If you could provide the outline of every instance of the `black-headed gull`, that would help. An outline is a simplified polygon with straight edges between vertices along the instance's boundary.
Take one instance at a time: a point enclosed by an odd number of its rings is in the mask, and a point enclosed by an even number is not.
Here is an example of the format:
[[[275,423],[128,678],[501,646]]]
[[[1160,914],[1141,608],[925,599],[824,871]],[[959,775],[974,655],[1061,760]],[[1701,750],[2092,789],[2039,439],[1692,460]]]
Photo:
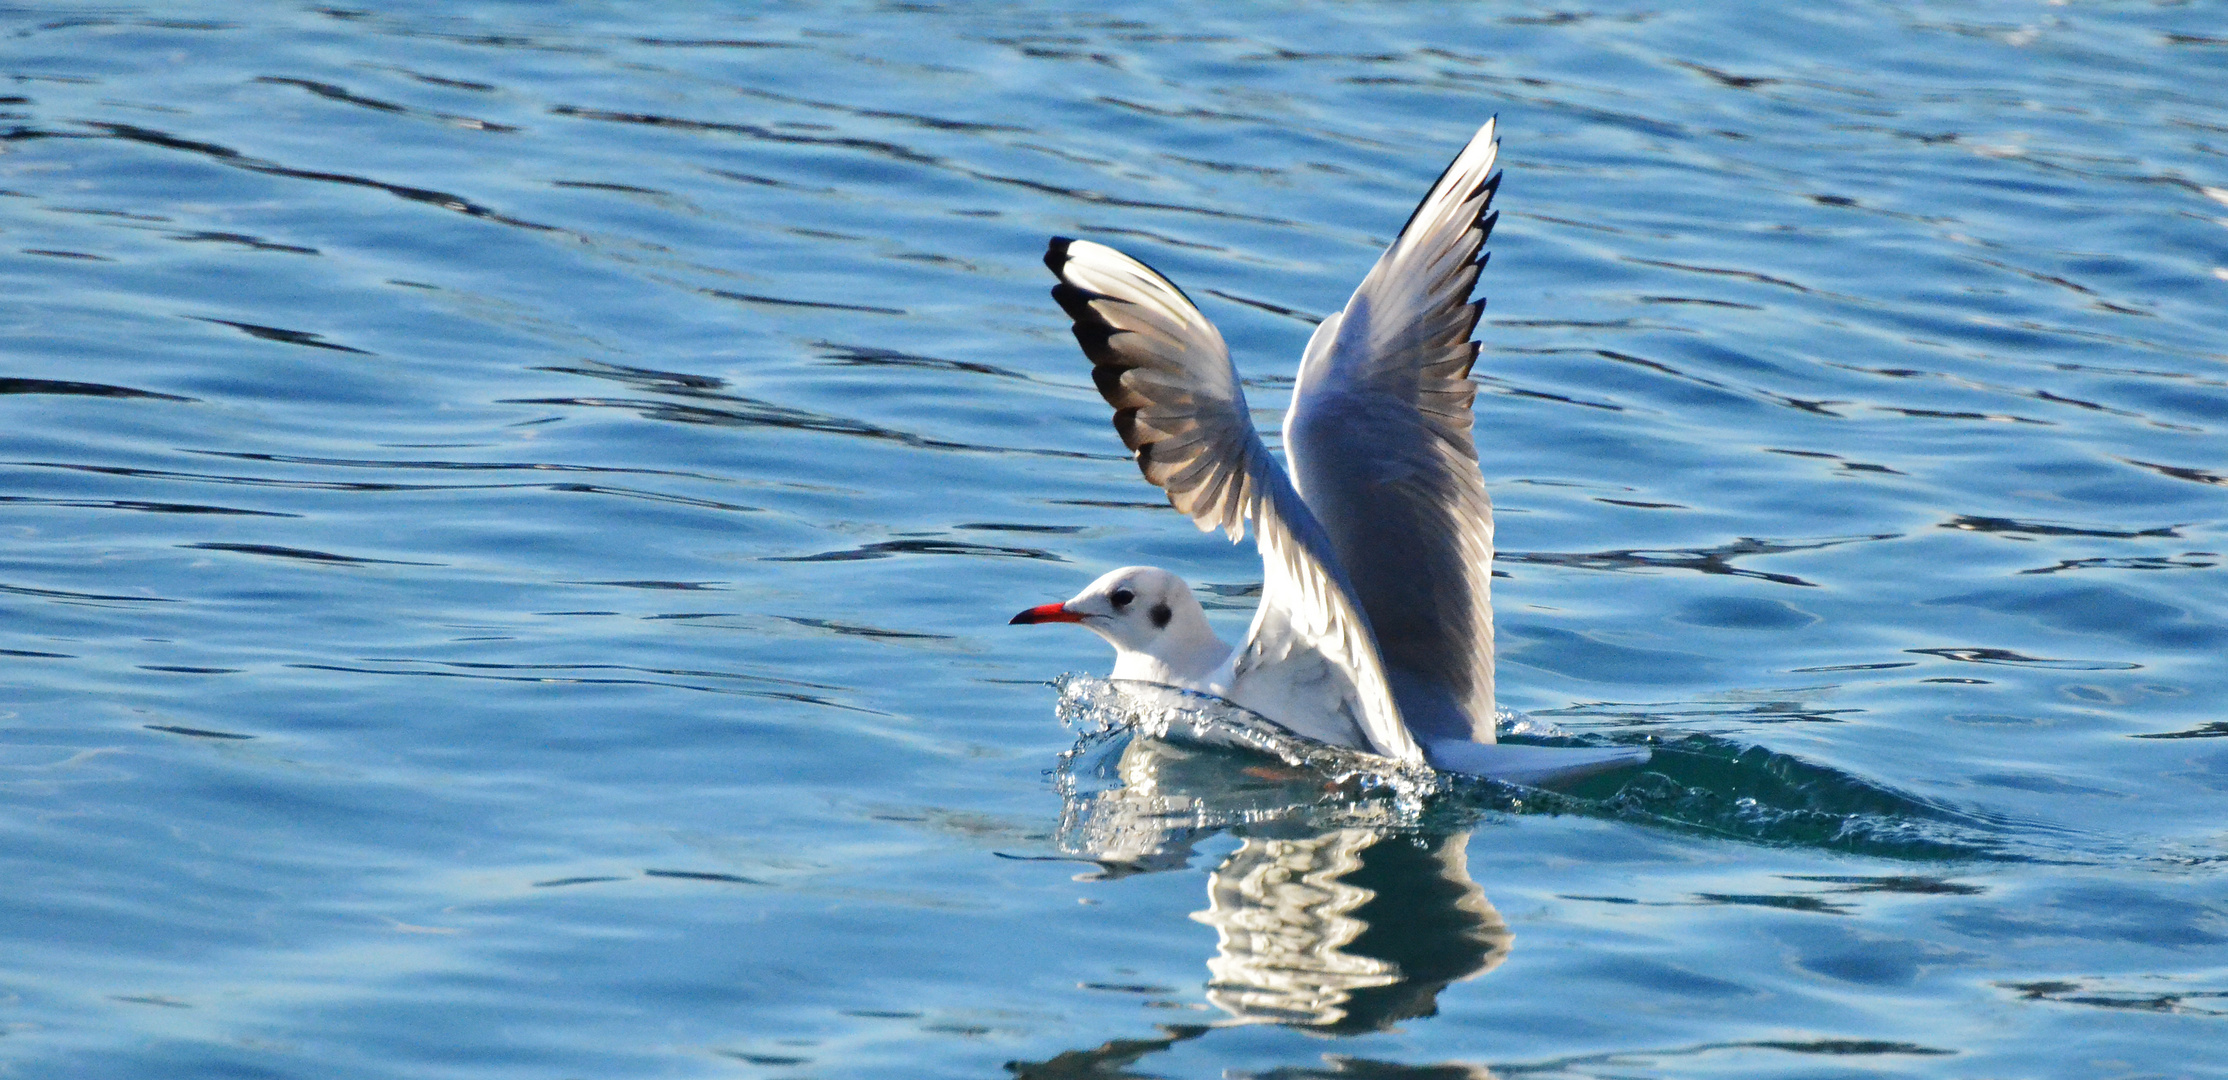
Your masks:
[[[1044,260],[1061,282],[1051,293],[1068,315],[1119,433],[1145,475],[1204,531],[1224,530],[1235,543],[1251,520],[1264,566],[1262,597],[1246,640],[1235,649],[1215,637],[1187,583],[1163,569],[1131,566],[1106,574],[1069,601],[1023,610],[1013,623],[1079,622],[1115,645],[1114,678],[1161,683],[1218,695],[1311,739],[1439,768],[1527,783],[1567,779],[1648,759],[1647,749],[1496,746],[1491,580],[1493,517],[1472,440],[1474,329],[1484,302],[1471,299],[1492,225],[1498,143],[1490,120],[1452,162],[1342,310],[1322,322],[1306,346],[1282,433],[1289,477],[1262,444],[1221,334],[1178,287],[1146,265],[1102,244],[1055,237]]]

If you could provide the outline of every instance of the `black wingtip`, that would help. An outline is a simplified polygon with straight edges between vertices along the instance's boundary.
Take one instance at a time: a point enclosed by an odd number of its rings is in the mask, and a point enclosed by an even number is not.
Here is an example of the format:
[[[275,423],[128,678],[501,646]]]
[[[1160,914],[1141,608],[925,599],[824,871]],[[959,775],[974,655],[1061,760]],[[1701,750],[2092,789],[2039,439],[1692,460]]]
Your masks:
[[[1074,242],[1073,237],[1055,236],[1050,239],[1047,250],[1043,258],[1045,265],[1057,275],[1069,258],[1068,251],[1070,245]]]
[[[1104,321],[1089,307],[1092,302],[1111,299],[1100,294],[1083,289],[1068,282],[1064,279],[1050,289],[1050,294],[1064,311],[1080,324],[1087,322],[1096,324]]]
[[[1462,152],[1468,150],[1467,142],[1428,188],[1396,235],[1404,235],[1424,206],[1428,204],[1448,175],[1460,161]],[[1488,197],[1485,205],[1490,206],[1491,194],[1497,190],[1502,172],[1496,168],[1492,174],[1476,190],[1488,192]],[[1496,131],[1493,145],[1498,146],[1500,140]],[[1476,197],[1474,190],[1470,197]]]

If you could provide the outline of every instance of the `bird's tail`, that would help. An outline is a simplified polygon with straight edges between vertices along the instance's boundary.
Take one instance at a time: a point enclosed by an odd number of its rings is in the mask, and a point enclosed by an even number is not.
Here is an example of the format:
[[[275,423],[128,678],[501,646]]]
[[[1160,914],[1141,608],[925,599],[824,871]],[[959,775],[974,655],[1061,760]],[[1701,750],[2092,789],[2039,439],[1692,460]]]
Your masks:
[[[1478,743],[1462,740],[1429,740],[1422,745],[1427,759],[1434,768],[1529,786],[1537,786],[1574,780],[1612,769],[1645,764],[1653,754],[1647,747],[1590,748]]]

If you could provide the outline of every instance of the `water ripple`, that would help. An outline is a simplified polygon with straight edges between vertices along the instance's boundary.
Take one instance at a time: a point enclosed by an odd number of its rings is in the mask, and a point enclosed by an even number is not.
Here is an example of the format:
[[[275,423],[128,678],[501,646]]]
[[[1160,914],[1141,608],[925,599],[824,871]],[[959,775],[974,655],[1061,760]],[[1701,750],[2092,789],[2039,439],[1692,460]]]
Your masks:
[[[26,1073],[309,1075],[336,1056],[363,1072],[671,1074],[743,1065],[838,1074],[1153,1074],[1614,1077],[1850,1065],[1931,1075],[2059,1075],[2065,1021],[2125,1072],[2183,1073],[2213,1050],[2223,853],[2228,417],[2222,44],[2203,5],[1535,7],[1332,5],[1163,13],[1022,5],[262,7],[174,2],[0,10],[0,335],[0,686],[11,957],[8,1045]],[[1255,553],[1196,535],[1116,450],[1037,261],[1047,234],[1104,238],[1169,271],[1216,320],[1267,431],[1317,318],[1343,303],[1454,145],[1497,112],[1507,174],[1476,372],[1480,449],[1497,504],[1506,738],[1658,747],[1652,767],[1558,793],[1398,777],[1256,731],[1219,750],[1048,718],[1047,674],[1104,660],[1089,634],[1007,631],[1004,616],[1116,565],[1153,561],[1197,583],[1219,631],[1239,635],[1260,588]]]
[[[231,166],[263,174],[381,190],[402,199],[516,227],[540,231],[557,231],[554,227],[509,216],[461,196],[434,190],[390,183],[356,175],[295,168],[251,158],[223,145],[178,137],[156,129],[115,122],[81,121],[84,125],[121,140],[198,154]],[[19,131],[8,138],[71,137],[68,133]]]
[[[1625,571],[1655,568],[1689,570],[1704,574],[1752,578],[1782,584],[1813,588],[1817,584],[1789,574],[1760,571],[1733,565],[1734,558],[1830,548],[1848,544],[1898,539],[1902,534],[1887,533],[1809,540],[1775,540],[1744,537],[1728,543],[1707,548],[1660,551],[1630,549],[1581,553],[1496,551],[1496,561],[1594,570]]]

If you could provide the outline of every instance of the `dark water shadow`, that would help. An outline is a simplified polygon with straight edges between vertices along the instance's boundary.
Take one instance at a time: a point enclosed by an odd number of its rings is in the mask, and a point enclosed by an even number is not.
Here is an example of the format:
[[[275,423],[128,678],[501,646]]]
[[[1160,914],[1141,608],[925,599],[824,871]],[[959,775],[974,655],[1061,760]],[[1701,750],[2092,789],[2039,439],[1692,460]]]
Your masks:
[[[1588,778],[1559,791],[1528,793],[1511,809],[1524,813],[1572,814],[1613,819],[1673,831],[1772,846],[1811,849],[1912,862],[2021,861],[2048,857],[2029,850],[2020,833],[2045,827],[2033,822],[2013,822],[1909,794],[1868,779],[1765,748],[1706,733],[1647,737],[1655,756],[1643,769]],[[1482,787],[1466,797],[1481,807],[1506,807],[1510,795]],[[1558,738],[1526,741],[1587,745],[1595,741]]]

